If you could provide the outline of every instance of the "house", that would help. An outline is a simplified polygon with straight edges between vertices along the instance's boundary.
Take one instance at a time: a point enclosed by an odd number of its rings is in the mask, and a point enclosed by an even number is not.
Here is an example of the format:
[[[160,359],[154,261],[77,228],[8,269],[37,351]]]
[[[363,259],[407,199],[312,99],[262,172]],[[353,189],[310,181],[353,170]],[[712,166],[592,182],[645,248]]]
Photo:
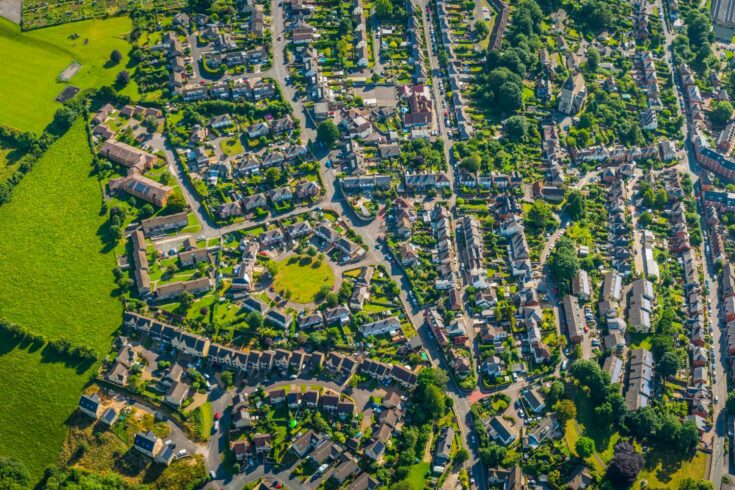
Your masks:
[[[144,432],[135,433],[134,440],[134,448],[149,457],[154,458],[162,446],[162,441],[152,432],[142,433]]]
[[[370,337],[400,331],[401,327],[400,321],[396,316],[391,317],[361,325],[360,330],[364,337]]]
[[[496,356],[490,356],[483,362],[482,367],[482,371],[490,377],[496,377],[500,375],[504,372],[505,367],[505,363],[500,357]]]
[[[538,413],[542,412],[546,407],[544,399],[540,393],[535,389],[524,390],[521,394],[521,397],[525,405],[529,412]]]
[[[272,391],[268,393],[268,397],[270,404],[274,405],[282,403],[286,400],[286,393],[285,389],[281,388]]]
[[[91,417],[95,419],[98,419],[102,410],[100,398],[99,398],[98,394],[95,393],[91,395],[82,395],[79,402],[79,408],[82,412]]]
[[[571,342],[576,343],[581,342],[584,336],[585,321],[580,308],[576,297],[568,294],[563,297],[563,309],[569,338]]]
[[[256,433],[253,437],[253,446],[254,444],[256,454],[261,455],[259,454],[269,453],[271,450],[271,438],[270,434]]]
[[[274,309],[270,309],[266,314],[264,318],[265,321],[276,326],[286,329],[289,328],[293,320],[293,316],[291,314],[285,313]]]
[[[114,162],[122,165],[130,169],[129,172],[136,173],[141,173],[152,168],[157,160],[156,156],[122,142],[113,139],[109,139],[103,143],[100,149],[100,154],[106,158]]]
[[[176,282],[159,286],[155,292],[158,300],[165,300],[181,296],[186,293],[196,295],[204,293],[212,289],[213,285],[213,281],[208,277],[201,277],[201,278],[185,281]]]
[[[502,418],[495,416],[489,422],[486,429],[489,437],[493,440],[503,445],[507,446],[516,440],[516,436],[506,422]]]
[[[118,411],[113,407],[108,407],[104,412],[100,418],[100,422],[109,427],[110,427],[114,424],[118,417]]]
[[[177,382],[172,386],[164,397],[164,401],[170,405],[178,408],[182,406],[184,402],[187,398],[190,388],[188,384],[183,382]]]
[[[364,451],[365,455],[374,461],[378,461],[382,456],[385,453],[386,447],[384,442],[378,439],[376,439],[367,446]]]
[[[350,458],[338,465],[329,478],[342,485],[347,479],[360,471],[360,468],[355,460]]]
[[[454,429],[450,426],[444,428],[438,441],[437,440],[436,450],[433,463],[433,472],[438,474],[443,473],[446,466],[451,459],[451,451],[454,440]]]
[[[145,219],[141,221],[141,226],[143,231],[146,236],[152,236],[165,233],[171,230],[176,230],[188,226],[188,212],[181,212],[170,215]]]
[[[113,193],[118,191],[122,191],[155,205],[161,207],[165,207],[168,199],[173,193],[173,189],[141,175],[131,175],[121,178],[111,179],[108,183],[109,190]]]
[[[304,456],[321,442],[323,438],[311,430],[307,430],[307,431],[297,436],[297,437],[291,445],[290,448],[293,452],[301,458],[306,457]]]
[[[574,74],[570,74],[566,81],[564,82],[558,102],[558,111],[565,114],[576,114],[581,108],[584,103],[587,93],[587,91],[583,76],[579,73]]]
[[[230,450],[234,455],[237,461],[245,461],[253,456],[254,452],[254,447],[249,441],[245,440],[239,440],[230,442]]]

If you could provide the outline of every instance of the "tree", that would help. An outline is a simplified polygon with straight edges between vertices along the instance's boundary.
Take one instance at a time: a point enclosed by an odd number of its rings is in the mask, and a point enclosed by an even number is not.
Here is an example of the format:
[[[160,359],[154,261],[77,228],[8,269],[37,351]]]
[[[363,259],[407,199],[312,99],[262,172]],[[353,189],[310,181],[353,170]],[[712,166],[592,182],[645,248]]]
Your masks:
[[[584,217],[586,209],[586,199],[584,195],[581,191],[574,189],[567,196],[566,211],[572,220],[576,221]]]
[[[166,203],[166,207],[167,211],[171,211],[172,213],[176,213],[184,211],[188,207],[184,198],[180,193],[176,192],[171,195],[168,199]]]
[[[481,161],[480,156],[476,154],[472,154],[466,157],[461,160],[460,165],[463,169],[470,173],[475,173],[479,169]]]
[[[122,54],[117,50],[113,50],[110,55],[110,62],[113,64],[119,64],[122,60]]]
[[[474,23],[474,27],[478,40],[484,40],[489,33],[486,21],[479,19]]]
[[[560,288],[561,287],[565,292],[570,286],[572,278],[576,276],[580,266],[577,256],[574,244],[570,239],[564,237],[558,240],[548,259],[549,270],[552,278]]]
[[[553,406],[557,401],[561,400],[564,393],[564,385],[560,380],[555,380],[549,388],[547,396],[549,406]]]
[[[281,170],[277,167],[271,167],[266,170],[265,175],[265,179],[267,183],[271,186],[275,186],[279,182],[281,178]]]
[[[663,354],[663,355],[657,363],[656,368],[656,372],[658,373],[665,379],[666,377],[673,376],[677,373],[680,368],[680,360],[677,354],[674,350],[669,350]]]
[[[321,143],[328,149],[332,149],[334,145],[340,137],[340,130],[331,120],[327,120],[320,123],[317,129],[317,140]]]
[[[469,459],[469,453],[467,449],[465,448],[460,448],[456,453],[455,455],[454,462],[457,466],[462,464]]]
[[[681,481],[679,486],[679,490],[714,490],[713,482],[705,480],[696,480],[687,477]]]
[[[735,390],[729,392],[725,406],[725,409],[728,415],[735,415]]]
[[[247,315],[245,320],[247,324],[251,329],[256,330],[263,327],[263,318],[260,313],[256,311],[252,311]]]
[[[645,211],[639,216],[638,221],[641,226],[645,228],[649,226],[653,221],[653,219],[650,213],[646,211]]]
[[[590,47],[587,52],[588,58],[587,67],[590,72],[596,72],[599,67],[600,59],[600,54],[598,50],[594,47]]]
[[[494,443],[492,443],[487,446],[480,449],[479,453],[481,461],[487,466],[492,467],[499,466],[505,458],[507,454],[507,449],[504,447]]]
[[[567,399],[563,399],[558,402],[554,407],[558,418],[563,425],[566,421],[573,420],[576,416],[576,406],[572,401]]]
[[[116,79],[116,84],[121,87],[125,87],[130,82],[131,76],[130,78],[130,73],[126,70],[122,70],[117,74]]]
[[[696,448],[699,441],[699,434],[696,423],[689,421],[683,423],[676,435],[676,446],[679,451],[685,454],[692,454]]]
[[[232,385],[234,381],[234,376],[232,372],[230,371],[223,371],[221,375],[222,382],[223,382],[226,387],[232,386]]]
[[[533,230],[538,231],[544,231],[553,226],[556,225],[556,220],[550,207],[542,200],[539,199],[534,201],[529,210],[525,221],[527,226]]]
[[[579,456],[583,458],[587,458],[593,454],[595,450],[595,443],[591,438],[587,437],[580,437],[575,444],[575,448]]]
[[[526,118],[520,115],[515,115],[508,118],[505,125],[506,133],[511,140],[518,142],[522,141],[527,136],[529,125]]]
[[[56,128],[61,132],[66,131],[72,125],[76,118],[77,114],[74,110],[67,106],[63,106],[58,109],[54,114],[53,123]]]
[[[499,88],[498,95],[498,103],[502,110],[509,112],[514,112],[523,107],[523,102],[522,89],[518,84],[511,82],[506,82]]]
[[[143,124],[143,125],[148,132],[153,133],[158,127],[158,119],[154,116],[149,116],[144,119]]]
[[[379,19],[383,20],[391,18],[393,15],[393,3],[389,0],[377,0],[375,4],[375,12]]]
[[[186,292],[181,297],[180,302],[180,306],[184,311],[188,311],[194,303],[195,302],[195,298],[192,293]]]
[[[728,101],[717,101],[712,104],[712,109],[709,115],[711,121],[713,125],[717,127],[724,127],[732,116],[733,108],[732,104]]]
[[[639,473],[644,468],[644,459],[629,442],[624,441],[615,445],[615,453],[613,458],[608,467],[607,475],[612,483],[624,487],[628,487],[634,483]]]
[[[30,474],[23,464],[16,460],[6,457],[0,456],[0,489],[5,490],[20,490],[28,488],[30,481]]]

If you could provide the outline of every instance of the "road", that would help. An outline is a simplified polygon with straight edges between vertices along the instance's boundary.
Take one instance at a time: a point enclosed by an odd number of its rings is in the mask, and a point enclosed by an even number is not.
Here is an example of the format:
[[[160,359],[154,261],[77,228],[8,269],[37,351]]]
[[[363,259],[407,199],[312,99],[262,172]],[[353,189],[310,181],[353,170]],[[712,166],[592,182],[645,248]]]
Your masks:
[[[718,280],[713,266],[702,245],[699,249],[699,256],[703,258],[702,262],[705,278],[709,285],[707,296],[709,320],[714,323],[713,338],[713,343],[715,347],[716,357],[713,367],[716,382],[711,387],[713,398],[717,397],[720,403],[713,405],[714,412],[713,416],[715,436],[713,440],[712,455],[710,459],[709,480],[713,482],[716,490],[720,488],[722,481],[722,477],[728,473],[726,466],[728,456],[725,454],[726,418],[721,409],[727,396],[727,369],[728,355],[725,343],[727,337],[722,335],[719,321],[721,312],[718,292]],[[674,64],[672,43],[675,35],[664,13],[663,0],[657,0],[656,4],[660,13],[664,27],[664,57],[672,72],[672,77],[675,89],[677,110],[679,115],[684,115],[682,104],[686,96],[681,87],[675,73],[678,68]],[[685,156],[676,166],[679,171],[690,175],[693,183],[697,182],[700,169],[696,161],[690,139],[690,120],[686,118],[682,128]],[[698,199],[698,214],[703,218],[704,212]],[[702,218],[701,223],[703,230],[707,230]]]

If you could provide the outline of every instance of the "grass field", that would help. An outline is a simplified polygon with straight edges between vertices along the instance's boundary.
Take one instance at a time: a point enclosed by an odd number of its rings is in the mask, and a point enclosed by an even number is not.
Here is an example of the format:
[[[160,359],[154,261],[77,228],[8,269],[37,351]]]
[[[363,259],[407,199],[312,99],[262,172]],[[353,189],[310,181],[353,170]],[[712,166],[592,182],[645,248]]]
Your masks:
[[[40,133],[51,120],[54,113],[60,105],[55,99],[66,85],[56,81],[59,75],[74,59],[82,64],[82,68],[70,79],[69,83],[83,89],[112,84],[117,74],[129,61],[128,55],[129,45],[123,37],[129,33],[132,25],[130,18],[116,17],[103,20],[91,20],[22,33],[15,24],[0,18],[0,52],[4,53],[4,65],[0,73],[0,122],[24,130]],[[113,49],[119,50],[124,58],[118,66],[105,67]],[[138,88],[131,82],[123,92],[135,97]]]
[[[112,331],[119,325],[121,309],[118,300],[112,297],[114,257],[105,251],[98,234],[105,218],[101,215],[101,195],[97,180],[89,174],[92,155],[86,141],[84,126],[80,119],[64,137],[54,144],[14,192],[12,201],[0,209],[0,282],[0,316],[51,338],[65,336],[73,342],[88,345],[102,352],[107,349]]]
[[[222,141],[220,144],[221,149],[226,156],[231,156],[239,154],[244,152],[244,149],[239,139],[233,137]]]
[[[291,296],[290,301],[297,303],[309,303],[313,301],[316,294],[325,285],[331,288],[334,286],[334,275],[329,265],[325,259],[317,268],[315,262],[304,263],[295,256],[280,263],[278,272],[275,278],[273,285],[276,291],[291,291]]]
[[[709,456],[702,452],[697,452],[695,456],[687,461],[681,461],[680,455],[672,454],[663,454],[654,452],[647,457],[646,467],[638,476],[638,480],[633,488],[637,490],[640,489],[640,481],[645,480],[649,483],[647,488],[654,490],[675,489],[680,487],[681,480],[688,477],[697,480],[705,478],[707,464]]]
[[[112,256],[101,252],[103,246],[96,233],[105,218],[99,216],[101,197],[96,178],[89,176],[91,157],[81,119],[58,142],[54,144],[15,190],[12,201],[0,208],[0,299],[0,316],[53,338],[63,336],[75,344],[88,345],[102,352],[108,347],[111,333],[120,324],[121,306],[111,294],[114,285],[111,270],[114,264]],[[31,353],[23,349],[7,350],[9,346],[0,339],[0,392],[4,393],[0,413],[0,454],[17,458],[27,466],[36,480],[40,477],[45,466],[55,461],[65,434],[65,421],[76,407],[80,391],[92,372],[79,373],[59,363],[50,363],[39,352]]]

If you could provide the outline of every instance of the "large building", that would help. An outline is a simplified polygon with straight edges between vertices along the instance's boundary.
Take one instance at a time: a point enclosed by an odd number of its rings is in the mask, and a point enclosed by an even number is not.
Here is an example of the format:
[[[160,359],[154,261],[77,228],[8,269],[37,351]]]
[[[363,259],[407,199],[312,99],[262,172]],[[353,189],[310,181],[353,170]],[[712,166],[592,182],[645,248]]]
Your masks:
[[[574,114],[579,111],[584,103],[587,93],[587,91],[583,76],[578,73],[576,74],[571,74],[564,83],[559,97],[558,108],[559,112],[566,114]]]

